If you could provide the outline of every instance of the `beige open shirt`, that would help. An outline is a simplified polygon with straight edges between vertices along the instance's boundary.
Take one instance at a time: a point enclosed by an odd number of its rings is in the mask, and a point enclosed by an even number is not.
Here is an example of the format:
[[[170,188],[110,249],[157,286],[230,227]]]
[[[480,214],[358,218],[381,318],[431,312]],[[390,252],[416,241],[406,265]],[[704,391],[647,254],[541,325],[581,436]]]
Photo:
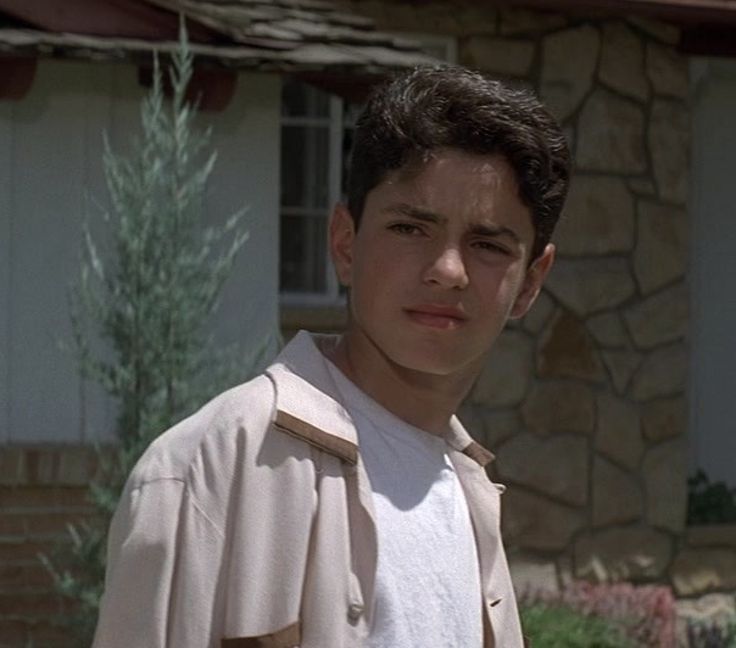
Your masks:
[[[334,337],[315,338],[300,332],[264,374],[219,396],[192,416],[173,427],[152,444],[130,476],[110,529],[106,586],[93,648],[360,648],[367,636],[372,618],[377,546],[371,488],[361,460],[353,421],[334,396],[336,390],[317,345],[334,344]],[[447,440],[451,448],[449,454],[465,492],[477,542],[483,598],[484,648],[521,648],[523,644],[517,608],[499,530],[500,488],[488,479],[482,466],[493,458],[454,420]]]

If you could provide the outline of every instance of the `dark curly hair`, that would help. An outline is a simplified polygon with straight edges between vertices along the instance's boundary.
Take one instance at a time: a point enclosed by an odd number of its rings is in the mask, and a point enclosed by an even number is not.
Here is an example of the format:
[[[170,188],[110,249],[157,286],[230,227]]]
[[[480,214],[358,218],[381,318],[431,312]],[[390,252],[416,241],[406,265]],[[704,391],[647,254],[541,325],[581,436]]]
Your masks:
[[[509,162],[515,173],[522,202],[530,209],[535,230],[535,240],[531,259],[537,258],[549,241],[563,206],[569,183],[571,162],[566,140],[557,122],[531,92],[513,89],[499,82],[459,66],[439,65],[419,67],[399,75],[375,89],[358,119],[351,158],[347,192],[348,208],[358,228],[367,194],[383,180],[387,173],[424,158],[430,151],[441,148],[452,148],[475,154],[500,154]]]

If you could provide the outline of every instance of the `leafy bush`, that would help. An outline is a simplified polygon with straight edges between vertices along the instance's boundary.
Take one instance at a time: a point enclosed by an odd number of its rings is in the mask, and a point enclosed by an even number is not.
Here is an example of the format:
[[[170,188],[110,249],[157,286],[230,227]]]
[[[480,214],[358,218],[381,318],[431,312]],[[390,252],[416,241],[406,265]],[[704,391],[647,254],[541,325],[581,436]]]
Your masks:
[[[526,605],[541,605],[551,608],[566,608],[586,617],[600,619],[618,629],[621,634],[632,646],[657,648],[675,646],[676,611],[672,592],[668,587],[652,585],[635,586],[629,583],[595,584],[582,581],[575,581],[568,584],[558,592],[544,592],[528,594],[522,599]]]
[[[624,631],[613,623],[599,617],[577,611],[565,605],[537,603],[533,605],[521,607],[521,617],[524,634],[530,638],[533,648],[636,648],[625,635]]]
[[[693,525],[702,524],[736,523],[736,489],[731,489],[723,482],[711,482],[703,470],[699,469],[696,474],[688,479],[688,506],[687,523]]]

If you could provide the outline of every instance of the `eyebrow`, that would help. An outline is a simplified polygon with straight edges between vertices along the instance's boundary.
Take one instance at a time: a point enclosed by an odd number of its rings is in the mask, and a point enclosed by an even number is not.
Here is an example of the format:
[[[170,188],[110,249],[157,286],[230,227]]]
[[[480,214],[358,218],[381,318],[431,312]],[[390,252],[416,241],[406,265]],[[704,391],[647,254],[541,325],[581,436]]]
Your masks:
[[[447,217],[441,215],[434,212],[404,203],[397,203],[384,209],[385,212],[406,216],[421,221],[436,224],[443,224],[447,222]],[[470,233],[474,235],[491,237],[495,238],[506,235],[513,239],[517,244],[521,244],[521,237],[512,229],[505,226],[475,224],[470,227]]]

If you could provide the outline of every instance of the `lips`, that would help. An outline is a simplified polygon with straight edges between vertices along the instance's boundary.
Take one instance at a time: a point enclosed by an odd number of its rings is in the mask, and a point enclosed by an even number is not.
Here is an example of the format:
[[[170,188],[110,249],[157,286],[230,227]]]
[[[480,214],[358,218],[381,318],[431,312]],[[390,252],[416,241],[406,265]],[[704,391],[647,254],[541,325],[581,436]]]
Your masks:
[[[428,304],[423,304],[404,309],[410,319],[417,323],[434,328],[447,329],[459,328],[468,318],[466,314],[459,308],[440,305]]]

